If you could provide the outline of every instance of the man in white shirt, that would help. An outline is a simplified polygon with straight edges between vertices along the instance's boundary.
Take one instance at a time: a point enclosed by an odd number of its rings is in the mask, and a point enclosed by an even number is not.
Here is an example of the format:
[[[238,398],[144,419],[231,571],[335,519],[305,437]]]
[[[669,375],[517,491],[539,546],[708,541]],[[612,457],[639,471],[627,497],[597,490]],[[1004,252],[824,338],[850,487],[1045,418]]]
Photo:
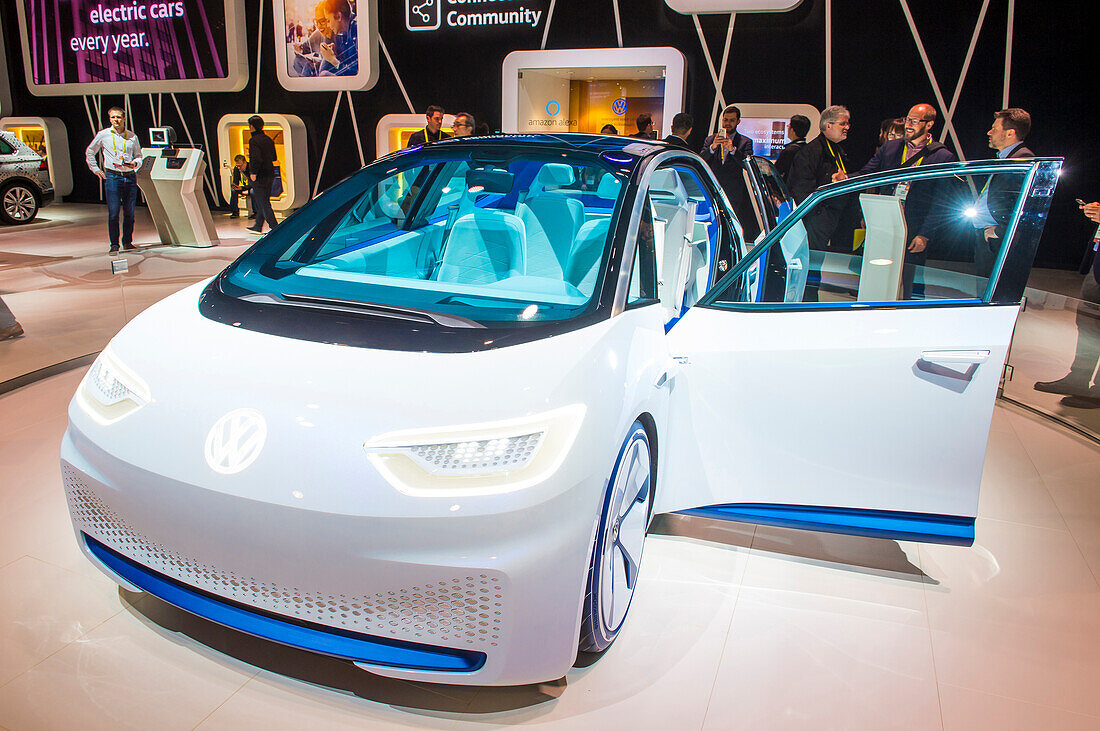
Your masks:
[[[134,222],[134,211],[138,189],[136,181],[136,171],[141,165],[142,151],[136,134],[126,129],[126,116],[124,110],[118,107],[113,107],[107,111],[111,126],[98,132],[86,150],[86,162],[91,171],[104,181],[108,213],[108,230],[111,254],[117,254],[120,246],[119,225],[119,214],[121,209],[122,217],[121,245],[123,250],[133,250],[132,237]],[[102,151],[103,167],[99,166],[96,155]]]

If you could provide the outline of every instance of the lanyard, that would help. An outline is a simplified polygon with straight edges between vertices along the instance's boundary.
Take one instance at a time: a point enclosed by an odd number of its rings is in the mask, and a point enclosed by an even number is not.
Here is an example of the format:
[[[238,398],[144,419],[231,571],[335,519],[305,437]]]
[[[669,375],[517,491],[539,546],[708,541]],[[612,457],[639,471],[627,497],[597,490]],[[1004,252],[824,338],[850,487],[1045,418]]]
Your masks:
[[[907,142],[903,146],[903,150],[902,157],[901,161],[904,166],[908,158],[908,152],[909,146]],[[919,156],[912,167],[920,166],[923,161],[923,156]],[[917,155],[921,155],[922,151],[918,151]]]
[[[838,152],[830,141],[826,139],[826,144],[836,163],[839,171],[846,174],[846,169],[842,159]]]
[[[121,163],[125,163],[126,138],[122,136],[122,151],[123,155],[120,158],[116,140],[116,134],[112,126],[110,129],[110,134],[112,143],[112,147],[114,154],[114,158]]]

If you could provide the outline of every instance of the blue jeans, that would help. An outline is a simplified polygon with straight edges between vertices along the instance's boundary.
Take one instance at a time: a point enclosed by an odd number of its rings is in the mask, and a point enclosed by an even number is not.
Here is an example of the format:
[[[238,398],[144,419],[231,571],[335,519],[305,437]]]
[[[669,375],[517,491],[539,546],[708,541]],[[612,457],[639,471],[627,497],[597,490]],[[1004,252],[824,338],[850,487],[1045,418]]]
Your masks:
[[[121,209],[122,217],[122,232],[121,241],[124,246],[130,246],[132,242],[132,235],[134,224],[134,212],[138,188],[136,182],[136,175],[130,174],[126,175],[106,170],[105,189],[108,212],[108,232],[111,249],[119,248],[119,214]]]

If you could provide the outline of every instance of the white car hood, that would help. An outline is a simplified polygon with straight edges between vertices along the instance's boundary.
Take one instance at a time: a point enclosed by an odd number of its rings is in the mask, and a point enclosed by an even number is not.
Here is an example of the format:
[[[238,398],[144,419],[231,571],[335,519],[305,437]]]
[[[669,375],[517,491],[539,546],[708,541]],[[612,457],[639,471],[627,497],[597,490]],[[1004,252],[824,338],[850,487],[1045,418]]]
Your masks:
[[[200,315],[197,302],[206,281],[181,291],[146,310],[118,334],[109,347],[115,357],[148,385],[151,402],[111,426],[96,424],[75,402],[70,411],[71,424],[102,450],[136,468],[175,480],[246,497],[319,510],[373,514],[402,511],[402,502],[412,499],[389,486],[369,463],[363,445],[368,439],[396,430],[474,424],[531,415],[588,400],[586,395],[623,379],[604,339],[615,321],[606,321],[555,337],[506,348],[458,354],[385,351],[317,343],[253,332],[212,321]],[[230,475],[216,474],[204,456],[204,443],[217,420],[237,409],[255,409],[266,421],[267,437],[259,458],[243,472]],[[362,503],[349,499],[347,485],[361,486]]]

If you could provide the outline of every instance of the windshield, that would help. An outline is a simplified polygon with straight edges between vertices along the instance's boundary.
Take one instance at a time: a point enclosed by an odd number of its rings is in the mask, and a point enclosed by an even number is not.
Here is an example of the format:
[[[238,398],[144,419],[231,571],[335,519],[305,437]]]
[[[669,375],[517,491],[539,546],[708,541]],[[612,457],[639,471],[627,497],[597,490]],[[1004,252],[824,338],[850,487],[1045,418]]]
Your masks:
[[[222,283],[223,291],[240,299],[340,311],[375,308],[386,317],[402,317],[454,327],[501,327],[574,318],[596,305],[617,205],[625,186],[625,174],[611,171],[595,154],[480,146],[463,149],[413,152],[379,161],[344,181],[288,219],[228,269]]]

